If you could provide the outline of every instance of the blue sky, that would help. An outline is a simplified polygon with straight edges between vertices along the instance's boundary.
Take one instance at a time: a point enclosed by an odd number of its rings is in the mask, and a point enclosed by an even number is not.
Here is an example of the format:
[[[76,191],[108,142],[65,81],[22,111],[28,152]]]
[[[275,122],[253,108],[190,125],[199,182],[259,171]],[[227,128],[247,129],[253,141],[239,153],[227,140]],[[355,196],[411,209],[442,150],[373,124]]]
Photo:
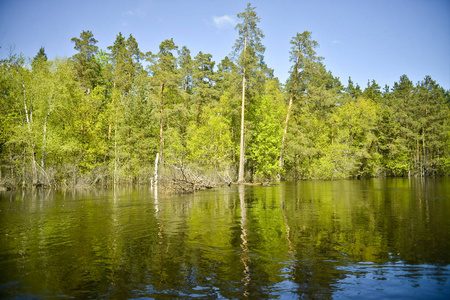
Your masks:
[[[312,36],[320,45],[316,52],[324,57],[325,66],[347,86],[349,76],[363,88],[373,79],[383,88],[385,84],[392,86],[404,73],[415,83],[429,75],[446,89],[450,89],[450,0],[361,0],[277,1],[253,0],[252,5],[261,19],[259,26],[266,36],[263,42],[266,47],[265,61],[283,83],[287,77],[291,64],[289,60],[290,41],[297,32],[312,31]],[[248,1],[230,0],[224,1],[212,0],[192,1],[165,0],[91,1],[41,0],[0,0],[0,58],[6,58],[11,47],[29,57],[34,57],[40,47],[44,47],[49,58],[71,56],[75,53],[71,37],[79,37],[82,30],[91,30],[98,41],[98,46],[104,50],[113,43],[119,31],[126,36],[133,34],[139,44],[141,51],[157,52],[159,44],[165,39],[172,38],[179,47],[187,46],[194,57],[199,51],[212,54],[217,64],[230,53],[238,34],[234,28],[237,20],[236,14],[244,10]]]

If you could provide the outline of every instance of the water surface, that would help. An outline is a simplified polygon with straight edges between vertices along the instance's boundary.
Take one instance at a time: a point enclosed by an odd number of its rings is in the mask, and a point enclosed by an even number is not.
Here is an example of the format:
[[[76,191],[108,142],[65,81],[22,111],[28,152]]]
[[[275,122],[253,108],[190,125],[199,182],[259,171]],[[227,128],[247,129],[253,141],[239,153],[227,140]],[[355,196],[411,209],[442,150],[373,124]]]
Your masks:
[[[87,298],[210,298],[229,299],[248,298],[313,299],[386,298],[445,299],[450,297],[450,178],[421,180],[393,179],[287,182],[270,187],[252,186],[223,187],[188,195],[163,195],[148,187],[101,190],[46,190],[0,193],[0,298],[68,297]]]

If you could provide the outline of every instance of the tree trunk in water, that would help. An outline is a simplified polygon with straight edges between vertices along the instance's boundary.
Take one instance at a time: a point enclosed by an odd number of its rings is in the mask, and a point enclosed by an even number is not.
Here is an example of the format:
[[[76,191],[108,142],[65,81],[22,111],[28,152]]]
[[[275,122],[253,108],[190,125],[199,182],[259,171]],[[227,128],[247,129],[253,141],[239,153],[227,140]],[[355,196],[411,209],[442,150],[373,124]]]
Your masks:
[[[117,171],[118,166],[117,155],[117,123],[116,121],[115,127],[114,144],[114,184],[117,184],[118,180]]]
[[[247,32],[245,33],[244,44],[244,60],[242,88],[242,96],[241,119],[241,124],[240,147],[240,157],[239,166],[238,183],[242,183],[245,182],[244,175],[244,163],[245,159],[244,157],[245,153],[244,136],[245,112],[245,97],[246,75],[246,70],[245,65],[247,38]]]
[[[280,153],[280,157],[279,166],[281,170],[284,166],[284,152],[286,139],[287,135],[288,125],[290,117],[290,113],[293,102],[294,93],[292,91],[290,98],[287,113],[285,124],[284,132],[283,132],[281,148]],[[280,175],[281,174],[278,174],[277,178],[279,182],[281,178]]]
[[[240,154],[239,169],[239,173],[238,182],[241,183],[245,182],[244,177],[244,152],[245,154],[244,145],[244,133],[245,113],[245,69],[244,67],[244,72],[242,88],[242,98],[241,119],[241,125],[240,146]]]
[[[133,178],[131,170],[131,159],[132,149],[130,141],[131,139],[130,140],[131,133],[131,129],[129,129],[128,132],[128,177],[129,183],[132,184],[133,182]]]
[[[156,156],[155,163],[154,178],[154,184],[157,185],[158,183],[158,167],[159,157],[159,153],[157,153]]]
[[[161,83],[160,88],[160,153],[160,161],[163,166],[164,164],[164,140],[163,129],[164,121],[163,117],[164,105],[163,99],[164,83]]]
[[[26,100],[26,91],[24,79],[22,74],[16,69],[17,72],[20,73],[22,81],[21,84],[22,85],[23,101],[26,119],[28,130],[29,135],[30,133],[30,140],[31,138],[30,145],[30,151],[32,162],[32,185],[35,185],[37,182],[36,161],[35,154],[35,145],[34,141],[31,136],[32,134],[32,128],[33,118],[32,111],[33,105],[30,106],[30,111],[28,108]]]
[[[282,142],[280,152],[280,159],[279,163],[280,171],[283,169],[284,165],[284,154],[286,139],[287,137],[288,125],[293,102],[295,94],[295,88],[297,85],[298,77],[299,61],[298,57],[297,57],[295,65],[295,69],[294,78],[292,84],[293,84],[292,88],[286,117],[285,126],[282,138]],[[280,181],[281,179],[281,175],[277,173],[277,180]],[[302,48],[301,47],[300,50],[300,54],[302,50]]]

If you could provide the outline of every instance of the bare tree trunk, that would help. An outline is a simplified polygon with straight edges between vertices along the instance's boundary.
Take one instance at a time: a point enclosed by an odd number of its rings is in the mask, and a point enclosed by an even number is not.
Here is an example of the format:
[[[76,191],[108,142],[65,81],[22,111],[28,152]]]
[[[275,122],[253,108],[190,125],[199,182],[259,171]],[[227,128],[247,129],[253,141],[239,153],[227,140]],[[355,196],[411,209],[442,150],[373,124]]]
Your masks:
[[[114,184],[117,184],[118,179],[117,172],[118,165],[117,156],[117,121],[115,125],[114,140]]]
[[[133,180],[133,178],[131,170],[131,159],[132,149],[130,139],[131,133],[131,129],[129,129],[128,132],[128,177],[129,183],[132,184]]]
[[[280,171],[283,169],[284,165],[284,156],[285,146],[287,135],[289,119],[290,119],[290,115],[295,95],[295,87],[297,86],[298,80],[299,63],[300,64],[298,57],[297,58],[295,64],[295,69],[294,78],[292,84],[292,88],[286,116],[285,126],[282,138],[282,142],[280,152],[280,158],[279,165]],[[279,181],[281,180],[281,176],[279,173],[277,176],[277,180]],[[302,46],[299,50],[300,54],[302,50]]]
[[[159,153],[157,153],[156,156],[155,163],[154,178],[154,184],[157,185],[158,183],[158,167],[159,157]]]
[[[110,140],[111,139],[112,125],[110,121],[108,129],[108,140]],[[113,87],[113,91],[114,91],[116,87],[116,83],[114,78]],[[115,105],[114,101],[114,97],[112,97],[113,101],[113,106]]]
[[[28,132],[30,136],[30,148],[32,173],[32,183],[33,185],[37,183],[36,158],[35,160],[35,145],[34,141],[32,137],[32,125],[33,121],[32,110],[32,106],[28,108],[26,100],[26,91],[24,79],[22,74],[19,72],[18,67],[16,67],[16,71],[21,75],[21,79],[22,79],[21,83],[23,95],[23,101],[26,119],[27,124]]]
[[[287,134],[289,120],[290,118],[290,114],[293,102],[294,94],[294,92],[291,92],[291,94],[287,111],[286,119],[285,124],[284,132],[283,132],[281,148],[280,153],[280,157],[279,166],[281,170],[284,166],[284,155],[285,145]],[[278,181],[280,180],[280,176],[278,173]]]
[[[240,154],[239,169],[239,173],[238,182],[240,183],[245,182],[244,177],[244,162],[245,158],[244,157],[245,153],[244,144],[244,133],[245,113],[245,69],[244,67],[244,72],[242,88],[242,98],[241,119],[241,123],[240,144]]]
[[[160,153],[160,161],[163,166],[164,164],[164,136],[163,132],[164,120],[163,116],[164,108],[163,94],[164,90],[164,83],[161,83],[160,88]]]
[[[241,183],[245,182],[244,175],[244,163],[245,159],[244,155],[245,155],[244,135],[245,113],[245,98],[246,76],[246,70],[245,66],[247,39],[247,32],[246,30],[244,41],[244,60],[242,87],[242,91],[241,124],[240,147],[240,156],[239,167],[238,182]]]

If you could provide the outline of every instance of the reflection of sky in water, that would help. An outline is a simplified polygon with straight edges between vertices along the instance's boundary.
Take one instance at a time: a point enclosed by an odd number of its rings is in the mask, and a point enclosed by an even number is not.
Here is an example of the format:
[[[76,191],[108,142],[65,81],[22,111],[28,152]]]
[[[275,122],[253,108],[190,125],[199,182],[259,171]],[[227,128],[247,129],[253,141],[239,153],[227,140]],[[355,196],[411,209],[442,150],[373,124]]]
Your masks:
[[[347,299],[351,298],[360,299],[361,297],[365,299],[399,298],[406,299],[448,299],[450,296],[450,265],[442,267],[429,265],[406,265],[400,262],[395,264],[381,265],[366,263],[362,263],[337,268],[346,272],[347,276],[336,284],[337,291],[333,294],[333,298],[338,299]]]

